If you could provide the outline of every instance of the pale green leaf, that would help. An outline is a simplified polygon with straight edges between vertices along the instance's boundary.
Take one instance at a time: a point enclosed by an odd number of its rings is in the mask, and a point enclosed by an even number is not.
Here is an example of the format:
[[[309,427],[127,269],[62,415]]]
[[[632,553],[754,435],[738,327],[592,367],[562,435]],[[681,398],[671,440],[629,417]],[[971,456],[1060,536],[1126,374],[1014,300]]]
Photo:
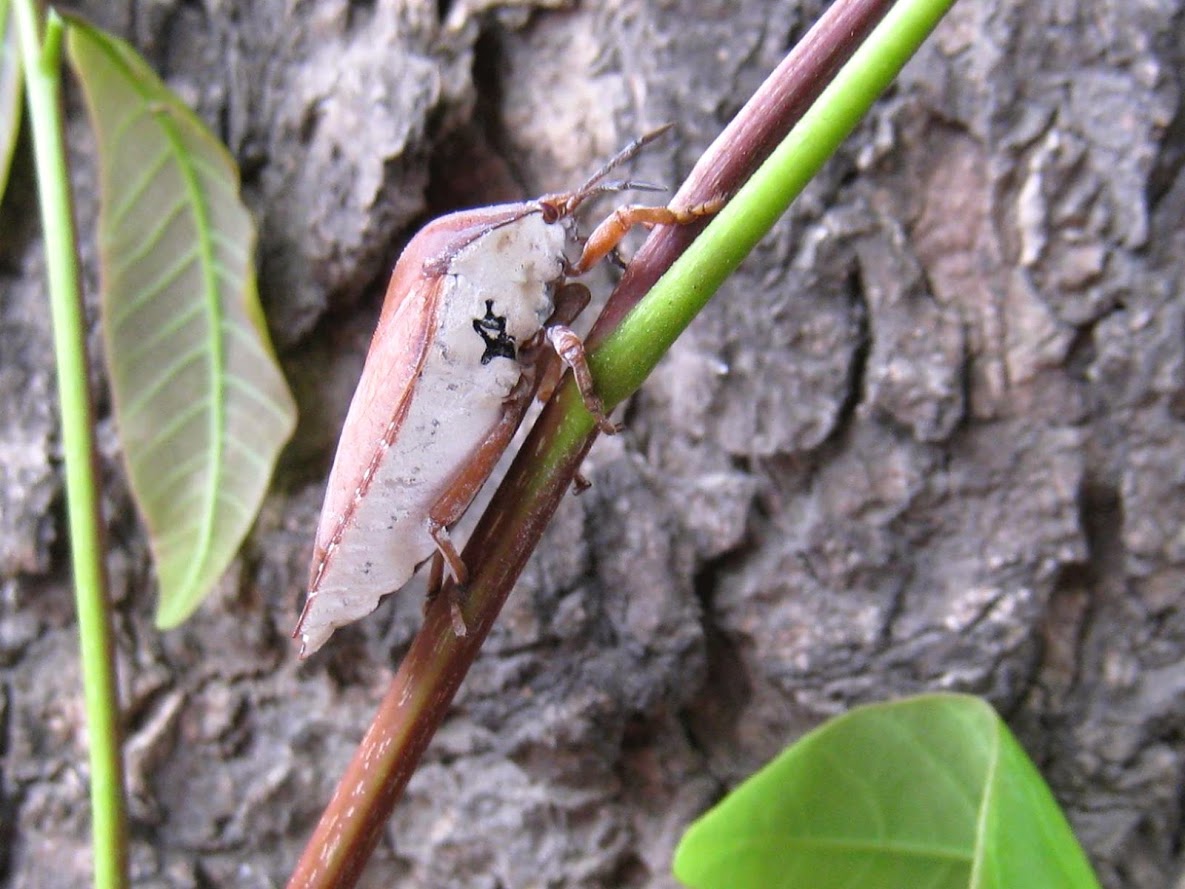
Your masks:
[[[978,698],[954,695],[933,695],[859,708],[809,733],[744,783],[687,830],[675,855],[674,872],[682,882],[696,889],[975,889],[1098,889],[1098,884],[1065,819],[1039,773],[994,710]]]
[[[70,22],[68,40],[69,56],[81,82],[98,139],[101,195],[99,230],[102,265],[102,321],[117,422],[133,493],[148,529],[161,589],[156,623],[167,628],[185,620],[218,581],[255,519],[280,450],[295,428],[295,404],[274,358],[258,302],[253,269],[255,228],[239,197],[238,171],[226,150],[127,44],[77,21]]]
[[[17,47],[15,18],[11,13],[9,0],[0,0],[0,198],[4,196],[20,126],[21,108],[22,72],[20,54]]]

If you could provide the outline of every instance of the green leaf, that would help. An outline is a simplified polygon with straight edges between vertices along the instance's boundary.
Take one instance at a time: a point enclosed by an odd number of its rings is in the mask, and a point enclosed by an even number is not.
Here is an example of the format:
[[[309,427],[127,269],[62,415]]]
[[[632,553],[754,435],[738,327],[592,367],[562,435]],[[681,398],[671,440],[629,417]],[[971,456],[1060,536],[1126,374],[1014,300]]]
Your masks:
[[[147,525],[162,591],[155,620],[161,628],[173,627],[191,614],[225,570],[256,517],[280,450],[295,428],[295,404],[275,360],[260,308],[253,273],[254,225],[239,198],[238,171],[226,150],[127,44],[73,19],[69,24],[68,46],[98,138],[101,196],[99,231],[102,266],[102,321],[117,422],[134,497]]]
[[[0,198],[4,196],[20,126],[21,110],[22,71],[20,55],[18,51],[15,17],[11,15],[9,0],[0,0]]]
[[[809,733],[744,783],[687,830],[675,854],[674,871],[678,879],[694,889],[858,889],[1098,889],[1098,883],[1069,826],[1037,770],[992,707],[970,696],[932,695],[860,708]]]

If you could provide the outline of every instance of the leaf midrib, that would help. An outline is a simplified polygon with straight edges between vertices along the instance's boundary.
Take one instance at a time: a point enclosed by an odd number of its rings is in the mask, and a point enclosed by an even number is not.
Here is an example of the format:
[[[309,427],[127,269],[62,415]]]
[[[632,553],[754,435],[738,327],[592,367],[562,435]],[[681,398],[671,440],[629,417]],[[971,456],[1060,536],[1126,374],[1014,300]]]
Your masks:
[[[223,436],[225,432],[225,412],[223,375],[225,356],[222,340],[223,314],[216,283],[216,264],[209,224],[208,208],[203,200],[195,170],[196,164],[188,161],[188,155],[166,106],[154,107],[159,104],[153,96],[128,69],[123,59],[102,41],[95,41],[97,47],[132,87],[162,131],[182,179],[194,215],[203,295],[209,321],[208,327],[210,348],[209,471],[200,526],[200,537],[183,586],[186,593],[197,581],[209,556],[213,534],[217,495],[222,479]]]

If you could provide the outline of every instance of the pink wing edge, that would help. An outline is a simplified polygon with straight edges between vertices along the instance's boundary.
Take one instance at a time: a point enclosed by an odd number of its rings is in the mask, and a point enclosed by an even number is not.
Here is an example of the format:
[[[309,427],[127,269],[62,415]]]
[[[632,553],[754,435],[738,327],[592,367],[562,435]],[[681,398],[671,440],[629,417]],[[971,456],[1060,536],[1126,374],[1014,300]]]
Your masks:
[[[386,451],[384,444],[397,436],[411,404],[417,378],[425,362],[436,328],[431,322],[445,278],[439,277],[417,280],[401,299],[392,300],[402,279],[397,268],[351,405],[330,473],[316,536],[305,604],[292,635],[299,638],[312,601],[319,593],[321,579],[335,550]],[[383,402],[393,402],[392,407],[384,409]]]

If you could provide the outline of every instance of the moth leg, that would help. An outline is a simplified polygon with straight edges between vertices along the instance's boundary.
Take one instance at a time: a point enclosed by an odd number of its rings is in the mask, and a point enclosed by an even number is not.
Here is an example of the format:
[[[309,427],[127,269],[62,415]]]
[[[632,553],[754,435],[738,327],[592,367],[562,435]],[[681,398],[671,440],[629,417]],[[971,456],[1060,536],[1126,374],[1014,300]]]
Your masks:
[[[428,580],[429,590],[425,605],[426,610],[438,594],[443,582],[443,569],[446,563],[455,582],[447,591],[451,623],[454,633],[459,637],[467,636],[467,629],[460,606],[459,595],[468,582],[468,571],[453,543],[445,525],[430,517],[428,524],[428,530],[438,548],[434,554]]]
[[[426,529],[436,546],[443,568],[447,567],[455,581],[453,585],[443,588],[448,597],[454,632],[459,636],[466,636],[466,628],[459,602],[471,575],[452,541],[447,529],[462,517],[476,494],[487,479],[498,458],[504,451],[518,426],[530,400],[531,386],[519,385],[504,403],[503,417],[452,476],[428,511]]]
[[[636,225],[684,225],[715,213],[724,205],[724,197],[718,197],[689,208],[657,207],[634,205],[621,206],[597,226],[587,240],[580,258],[572,269],[575,274],[582,274],[616,247],[630,229]]]
[[[436,519],[430,514],[428,522],[428,532],[436,545],[437,551],[435,555],[441,557],[458,585],[464,586],[468,581],[468,571],[449,535],[446,525]]]
[[[545,328],[557,324],[570,325],[587,306],[591,299],[590,290],[582,283],[570,282],[558,288],[553,299],[553,312],[545,324]],[[562,378],[563,364],[554,360],[553,349],[540,349],[536,362],[537,374],[540,381],[536,391],[537,401],[544,402],[550,399]]]
[[[443,585],[444,559],[440,552],[435,552],[432,558],[427,579],[427,590],[422,612],[426,615],[428,610],[439,594]],[[454,586],[449,590],[450,619],[454,633],[460,637],[467,635],[467,629],[460,607],[458,596],[458,587]]]
[[[616,434],[622,428],[611,421],[605,413],[603,401],[596,392],[582,342],[579,336],[564,324],[555,324],[547,329],[547,338],[565,366],[570,368],[585,406],[596,421],[598,429],[605,434]]]
[[[438,552],[434,552],[430,564],[426,582],[426,594],[424,606],[425,611],[440,593],[444,579],[444,565],[443,556]]]
[[[554,308],[545,328],[547,340],[563,365],[571,369],[586,408],[596,420],[598,428],[606,434],[614,434],[620,430],[605,414],[603,401],[596,393],[580,337],[568,326],[586,307],[591,298],[588,288],[580,283],[568,283],[558,289],[554,298]],[[552,363],[542,368],[539,398],[549,397],[559,380],[561,366]]]
[[[460,588],[456,586],[451,586],[448,590],[446,594],[448,598],[450,619],[451,625],[454,635],[460,638],[467,636],[468,630],[460,604]]]
[[[569,282],[558,288],[553,299],[553,311],[546,324],[571,324],[588,305],[591,299],[591,294],[588,287],[583,284],[575,282]]]

